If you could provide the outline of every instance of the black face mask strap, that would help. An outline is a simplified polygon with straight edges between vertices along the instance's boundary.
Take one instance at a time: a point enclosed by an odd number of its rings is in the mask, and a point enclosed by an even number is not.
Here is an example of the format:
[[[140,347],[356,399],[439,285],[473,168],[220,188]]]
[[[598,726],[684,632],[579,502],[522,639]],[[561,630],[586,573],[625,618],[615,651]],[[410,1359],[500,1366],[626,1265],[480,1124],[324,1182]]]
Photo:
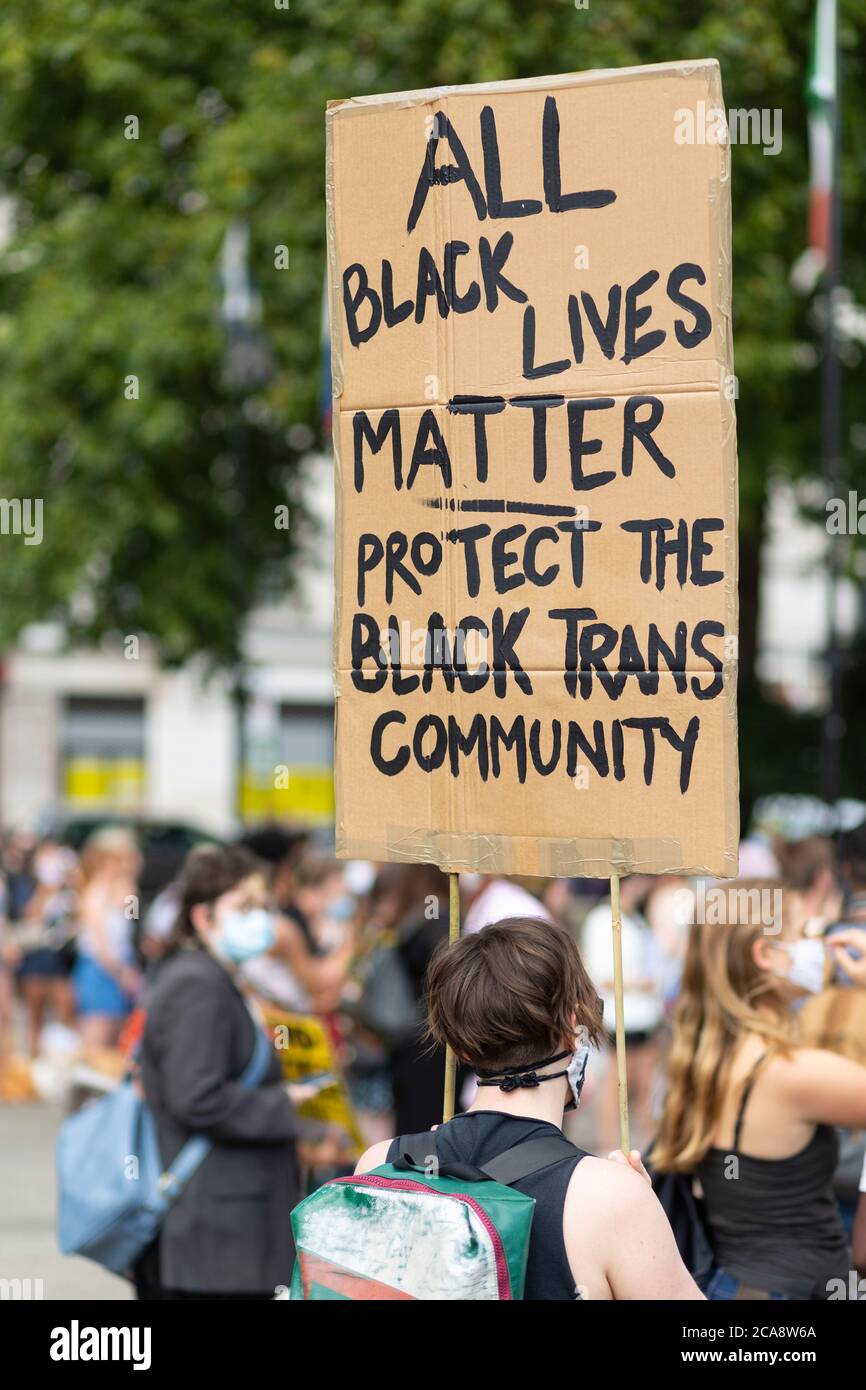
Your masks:
[[[547,1080],[556,1079],[567,1075],[568,1068],[542,1076],[537,1075],[538,1069],[573,1056],[569,1050],[521,1067],[510,1067],[496,1073],[477,1072],[479,1086],[496,1086],[506,1093],[522,1088],[534,1088]]]

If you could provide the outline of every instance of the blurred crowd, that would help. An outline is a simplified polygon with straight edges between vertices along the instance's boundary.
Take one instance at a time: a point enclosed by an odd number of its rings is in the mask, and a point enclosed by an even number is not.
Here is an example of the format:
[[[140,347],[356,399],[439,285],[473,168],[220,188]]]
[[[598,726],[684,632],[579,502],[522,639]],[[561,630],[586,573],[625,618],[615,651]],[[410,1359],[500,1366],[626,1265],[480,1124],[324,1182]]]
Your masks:
[[[441,1118],[444,1058],[422,1035],[424,980],[431,955],[448,935],[448,880],[435,866],[339,861],[300,831],[270,824],[248,832],[240,843],[253,857],[273,927],[273,943],[240,965],[246,990],[268,1006],[325,1020],[365,1142],[427,1128]],[[142,853],[130,829],[106,823],[76,850],[59,840],[10,832],[0,847],[0,1063],[21,1052],[34,1059],[65,1049],[100,1065],[115,1051],[163,961],[178,949],[179,876],[142,898]],[[664,1060],[690,925],[706,908],[706,887],[676,876],[631,875],[621,880],[624,1010],[633,1124],[639,1136],[651,1134],[660,1108]],[[469,932],[510,916],[558,921],[575,935],[589,973],[603,1000],[609,1059],[615,1044],[611,913],[606,881],[529,879],[465,873],[460,875],[462,931]],[[866,823],[843,834],[813,833],[798,837],[759,828],[741,846],[740,877],[773,881],[802,897],[810,933],[818,935],[850,922],[866,921]],[[608,1064],[593,1079],[595,1141],[604,1146],[617,1142],[616,1068]],[[854,1027],[840,1046],[858,1060],[866,1061]],[[471,1095],[472,1079],[460,1078],[464,1098]]]
[[[362,1146],[431,1128],[441,1120],[446,1057],[425,1030],[424,997],[428,965],[449,932],[449,878],[434,866],[341,861],[306,832],[274,824],[251,829],[236,844],[194,846],[170,881],[155,882],[135,835],[122,824],[104,824],[77,847],[56,838],[9,832],[0,844],[0,1102],[41,1096],[76,1106],[68,1084],[74,1064],[114,1086],[151,1031],[150,1098],[174,1086],[187,1088],[181,1108],[192,1133],[203,1094],[231,1096],[232,1063],[221,1051],[245,1024],[223,1018],[218,1003],[207,1017],[205,1044],[194,1030],[195,1004],[221,998],[211,965],[197,975],[178,968],[178,956],[218,962],[220,980],[226,970],[255,1021],[294,1040],[295,1052],[327,1040],[315,1075],[281,1066],[288,1107],[271,1136],[273,1117],[261,1116],[261,1140],[294,1144],[300,1165],[293,1196],[350,1167]],[[625,1032],[632,1134],[641,1147],[662,1133],[675,1170],[681,1163],[687,1098],[701,1049],[709,1046],[713,997],[724,993],[716,1073],[739,1048],[732,1021],[740,1017],[745,1036],[770,1026],[749,1011],[778,964],[760,965],[756,935],[802,940],[792,955],[816,966],[807,981],[803,961],[791,967],[791,1006],[797,1014],[800,1042],[866,1064],[866,995],[859,963],[866,924],[866,812],[850,815],[845,829],[760,818],[740,847],[739,879],[734,885],[673,875],[629,875],[620,880]],[[528,918],[559,925],[573,937],[603,1006],[603,1061],[590,1069],[584,1104],[566,1129],[579,1142],[602,1152],[619,1144],[611,901],[606,880],[530,879],[466,872],[459,876],[461,932],[470,935],[491,923]],[[863,1162],[863,1134],[839,1127],[841,1145],[834,1183],[840,1216],[850,1232]],[[706,929],[716,941],[749,934],[750,974],[734,979],[731,954],[717,979],[701,933]],[[320,1089],[340,1088],[337,1120],[305,1126],[294,1118]],[[166,1027],[179,1033],[163,1046],[155,1006],[183,984],[182,1010],[165,1007]],[[476,1077],[462,1067],[457,1076],[458,1110],[475,1099]],[[203,1068],[218,1059],[220,1078],[181,1074],[197,1046]],[[145,1271],[143,1287],[161,1289],[160,1276]],[[837,934],[849,953],[825,949]],[[691,1015],[700,1021],[690,1043]]]

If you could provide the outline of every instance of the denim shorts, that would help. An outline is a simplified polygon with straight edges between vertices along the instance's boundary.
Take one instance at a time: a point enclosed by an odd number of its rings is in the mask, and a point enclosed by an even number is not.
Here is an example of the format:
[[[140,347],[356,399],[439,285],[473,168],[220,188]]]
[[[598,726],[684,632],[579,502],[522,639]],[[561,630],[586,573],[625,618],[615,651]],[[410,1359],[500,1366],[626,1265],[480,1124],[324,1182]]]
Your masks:
[[[102,1014],[115,1018],[125,1018],[131,1010],[132,1002],[112,975],[97,962],[88,956],[79,956],[72,977],[75,992],[77,1009],[80,1015]]]
[[[777,1292],[762,1290],[749,1286],[722,1268],[714,1270],[702,1284],[702,1289],[708,1301],[745,1300],[772,1300],[791,1301],[791,1296]]]

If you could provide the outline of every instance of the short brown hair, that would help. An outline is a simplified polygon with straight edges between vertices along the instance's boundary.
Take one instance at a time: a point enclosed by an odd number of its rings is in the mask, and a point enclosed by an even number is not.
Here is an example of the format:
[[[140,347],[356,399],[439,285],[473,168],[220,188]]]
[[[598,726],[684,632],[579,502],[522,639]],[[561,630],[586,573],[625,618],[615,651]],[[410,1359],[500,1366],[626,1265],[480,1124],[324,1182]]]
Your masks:
[[[220,897],[254,874],[264,872],[261,863],[243,846],[205,846],[195,847],[187,856],[176,884],[178,912],[174,933],[175,943],[196,942],[196,933],[191,918],[192,908],[200,904],[212,905]]]
[[[426,998],[430,1038],[453,1049],[457,1057],[475,1069],[494,1071],[535,1062],[559,1052],[576,1025],[584,1029],[588,1040],[598,1045],[602,1035],[602,1003],[582,963],[576,943],[565,929],[540,918],[509,918],[464,937],[452,946],[442,942],[428,970]]]

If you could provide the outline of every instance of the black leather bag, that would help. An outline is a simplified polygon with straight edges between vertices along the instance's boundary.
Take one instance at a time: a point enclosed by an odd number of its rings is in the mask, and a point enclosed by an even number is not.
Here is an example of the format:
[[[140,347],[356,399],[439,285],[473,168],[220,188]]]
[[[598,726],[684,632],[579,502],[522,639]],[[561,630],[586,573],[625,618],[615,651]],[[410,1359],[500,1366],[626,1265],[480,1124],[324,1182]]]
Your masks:
[[[374,948],[366,965],[360,998],[354,1002],[344,1002],[342,1008],[347,1015],[379,1039],[390,1050],[405,1046],[418,1037],[422,1020],[421,1011],[396,941],[383,941]]]
[[[695,1194],[693,1176],[686,1174],[657,1172],[649,1161],[646,1166],[651,1178],[653,1189],[669,1220],[681,1258],[696,1282],[701,1285],[712,1271],[715,1261],[711,1242],[705,1218],[703,1200]]]

